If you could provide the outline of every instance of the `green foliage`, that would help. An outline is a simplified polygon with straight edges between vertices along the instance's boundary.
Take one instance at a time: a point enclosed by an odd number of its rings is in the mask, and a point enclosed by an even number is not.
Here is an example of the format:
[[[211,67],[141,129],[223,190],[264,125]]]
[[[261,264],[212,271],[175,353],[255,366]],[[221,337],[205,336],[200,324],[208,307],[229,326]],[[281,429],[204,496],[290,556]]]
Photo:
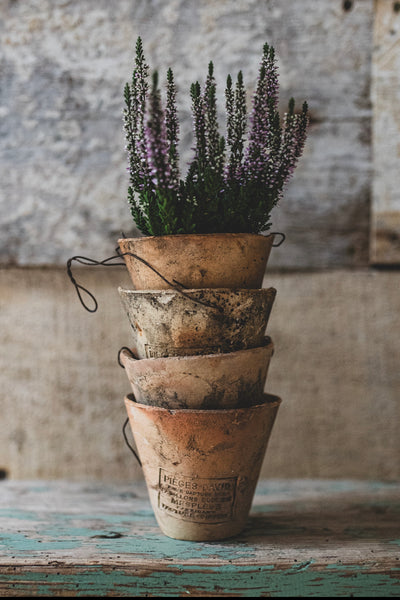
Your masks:
[[[176,104],[176,91],[172,69],[167,72],[165,109],[162,101],[157,72],[153,74],[151,87],[148,82],[148,68],[144,57],[142,41],[137,39],[135,65],[131,83],[126,84],[124,90],[124,123],[129,161],[129,175],[128,200],[135,223],[144,235],[161,235],[187,233],[241,232],[261,233],[271,228],[270,213],[281,198],[286,184],[292,174],[303,151],[308,123],[308,108],[305,102],[300,113],[296,113],[293,98],[289,102],[287,112],[281,120],[278,110],[278,80],[274,49],[269,44],[264,45],[256,89],[253,95],[251,115],[247,115],[246,93],[242,71],[238,73],[234,88],[232,78],[228,75],[225,92],[226,136],[221,135],[219,129],[214,64],[209,62],[204,88],[197,81],[190,86],[193,121],[194,155],[183,180],[179,171],[179,127]]]

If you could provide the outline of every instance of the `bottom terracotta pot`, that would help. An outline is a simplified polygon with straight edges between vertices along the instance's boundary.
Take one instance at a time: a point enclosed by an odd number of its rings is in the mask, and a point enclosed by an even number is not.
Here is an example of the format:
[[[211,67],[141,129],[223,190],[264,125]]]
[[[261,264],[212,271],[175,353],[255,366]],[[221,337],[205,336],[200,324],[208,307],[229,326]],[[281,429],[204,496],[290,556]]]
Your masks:
[[[124,399],[132,431],[141,461],[149,495],[153,510],[161,531],[171,538],[193,541],[208,541],[225,539],[239,534],[245,527],[268,442],[281,400],[276,396],[264,394],[262,403],[253,406],[237,409],[205,410],[191,410],[185,409],[171,410],[136,403],[133,394]]]

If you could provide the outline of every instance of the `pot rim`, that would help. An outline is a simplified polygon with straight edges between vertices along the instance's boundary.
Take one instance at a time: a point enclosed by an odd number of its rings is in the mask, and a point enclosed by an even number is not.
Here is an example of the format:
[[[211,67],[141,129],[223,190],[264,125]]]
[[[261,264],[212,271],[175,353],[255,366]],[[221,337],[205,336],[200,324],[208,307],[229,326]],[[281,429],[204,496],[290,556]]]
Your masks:
[[[178,362],[199,362],[205,359],[210,358],[234,356],[235,357],[247,353],[253,353],[256,351],[271,349],[273,352],[274,348],[274,344],[270,336],[266,335],[264,338],[262,345],[250,348],[247,348],[230,352],[216,353],[218,352],[198,355],[185,355],[162,357],[137,358],[128,353],[125,349],[121,349],[121,357],[123,354],[128,363],[136,363],[140,360],[140,364],[144,364],[148,362],[153,365],[155,361]],[[132,353],[134,353],[134,349],[130,349]]]
[[[134,240],[135,242],[139,241],[145,243],[151,240],[170,240],[178,238],[181,239],[185,238],[196,239],[224,238],[228,237],[235,238],[239,237],[244,238],[252,238],[259,239],[263,238],[267,239],[272,237],[272,242],[275,234],[276,233],[270,233],[266,235],[254,233],[226,232],[218,232],[214,233],[199,233],[177,234],[172,234],[157,236],[143,236],[120,238],[118,239],[118,243]]]
[[[224,293],[235,294],[240,293],[244,295],[266,295],[277,292],[276,288],[271,286],[267,288],[189,288],[183,288],[184,295],[197,293],[201,294],[209,292],[213,295],[220,293]],[[127,294],[128,295],[163,295],[170,294],[172,295],[181,294],[180,290],[175,288],[167,289],[138,289],[124,288],[120,285],[118,288],[118,292]]]
[[[262,394],[263,401],[253,405],[245,407],[230,409],[225,408],[219,409],[173,409],[150,405],[142,404],[136,401],[133,393],[130,393],[125,396],[124,400],[126,405],[131,404],[147,411],[174,414],[176,413],[181,414],[216,415],[224,415],[231,414],[232,418],[236,414],[241,414],[262,409],[267,405],[272,408],[279,407],[283,400],[277,395],[266,393]]]

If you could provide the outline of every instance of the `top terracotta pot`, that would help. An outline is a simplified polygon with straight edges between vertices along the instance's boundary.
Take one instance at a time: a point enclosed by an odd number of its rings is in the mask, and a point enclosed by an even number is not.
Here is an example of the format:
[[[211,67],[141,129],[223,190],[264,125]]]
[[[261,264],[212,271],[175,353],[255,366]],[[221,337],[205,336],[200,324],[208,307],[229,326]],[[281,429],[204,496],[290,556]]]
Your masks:
[[[263,236],[258,234],[218,233],[214,234],[187,234],[118,239],[118,243],[122,254],[129,253],[135,254],[139,259],[125,254],[124,259],[134,287],[136,290],[167,289],[171,286],[153,270],[140,259],[144,260],[167,280],[172,283],[177,282],[190,289],[206,288],[255,289],[261,287],[268,259],[274,239],[274,235]]]

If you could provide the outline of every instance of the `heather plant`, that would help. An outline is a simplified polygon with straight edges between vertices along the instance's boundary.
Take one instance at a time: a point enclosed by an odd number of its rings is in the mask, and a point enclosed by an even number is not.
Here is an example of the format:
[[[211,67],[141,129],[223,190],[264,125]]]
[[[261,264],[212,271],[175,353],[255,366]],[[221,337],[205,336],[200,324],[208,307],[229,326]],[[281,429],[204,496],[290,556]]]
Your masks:
[[[235,85],[228,74],[225,91],[226,136],[220,134],[217,113],[216,85],[213,63],[209,63],[203,90],[197,81],[190,86],[194,139],[194,156],[188,167],[185,179],[181,178],[179,164],[179,125],[177,116],[176,91],[172,69],[167,70],[166,99],[162,100],[157,71],[150,77],[143,51],[142,41],[139,36],[136,45],[135,65],[131,82],[125,85],[124,125],[129,166],[128,200],[133,218],[139,230],[145,235],[161,235],[187,233],[213,233],[222,232],[259,233],[268,231],[271,225],[270,215],[273,207],[278,203],[303,151],[309,118],[307,104],[304,103],[300,112],[296,112],[294,99],[289,100],[288,110],[281,120],[278,110],[279,83],[274,48],[265,43],[252,103],[251,114],[247,114],[246,92],[242,72],[238,73]]]

